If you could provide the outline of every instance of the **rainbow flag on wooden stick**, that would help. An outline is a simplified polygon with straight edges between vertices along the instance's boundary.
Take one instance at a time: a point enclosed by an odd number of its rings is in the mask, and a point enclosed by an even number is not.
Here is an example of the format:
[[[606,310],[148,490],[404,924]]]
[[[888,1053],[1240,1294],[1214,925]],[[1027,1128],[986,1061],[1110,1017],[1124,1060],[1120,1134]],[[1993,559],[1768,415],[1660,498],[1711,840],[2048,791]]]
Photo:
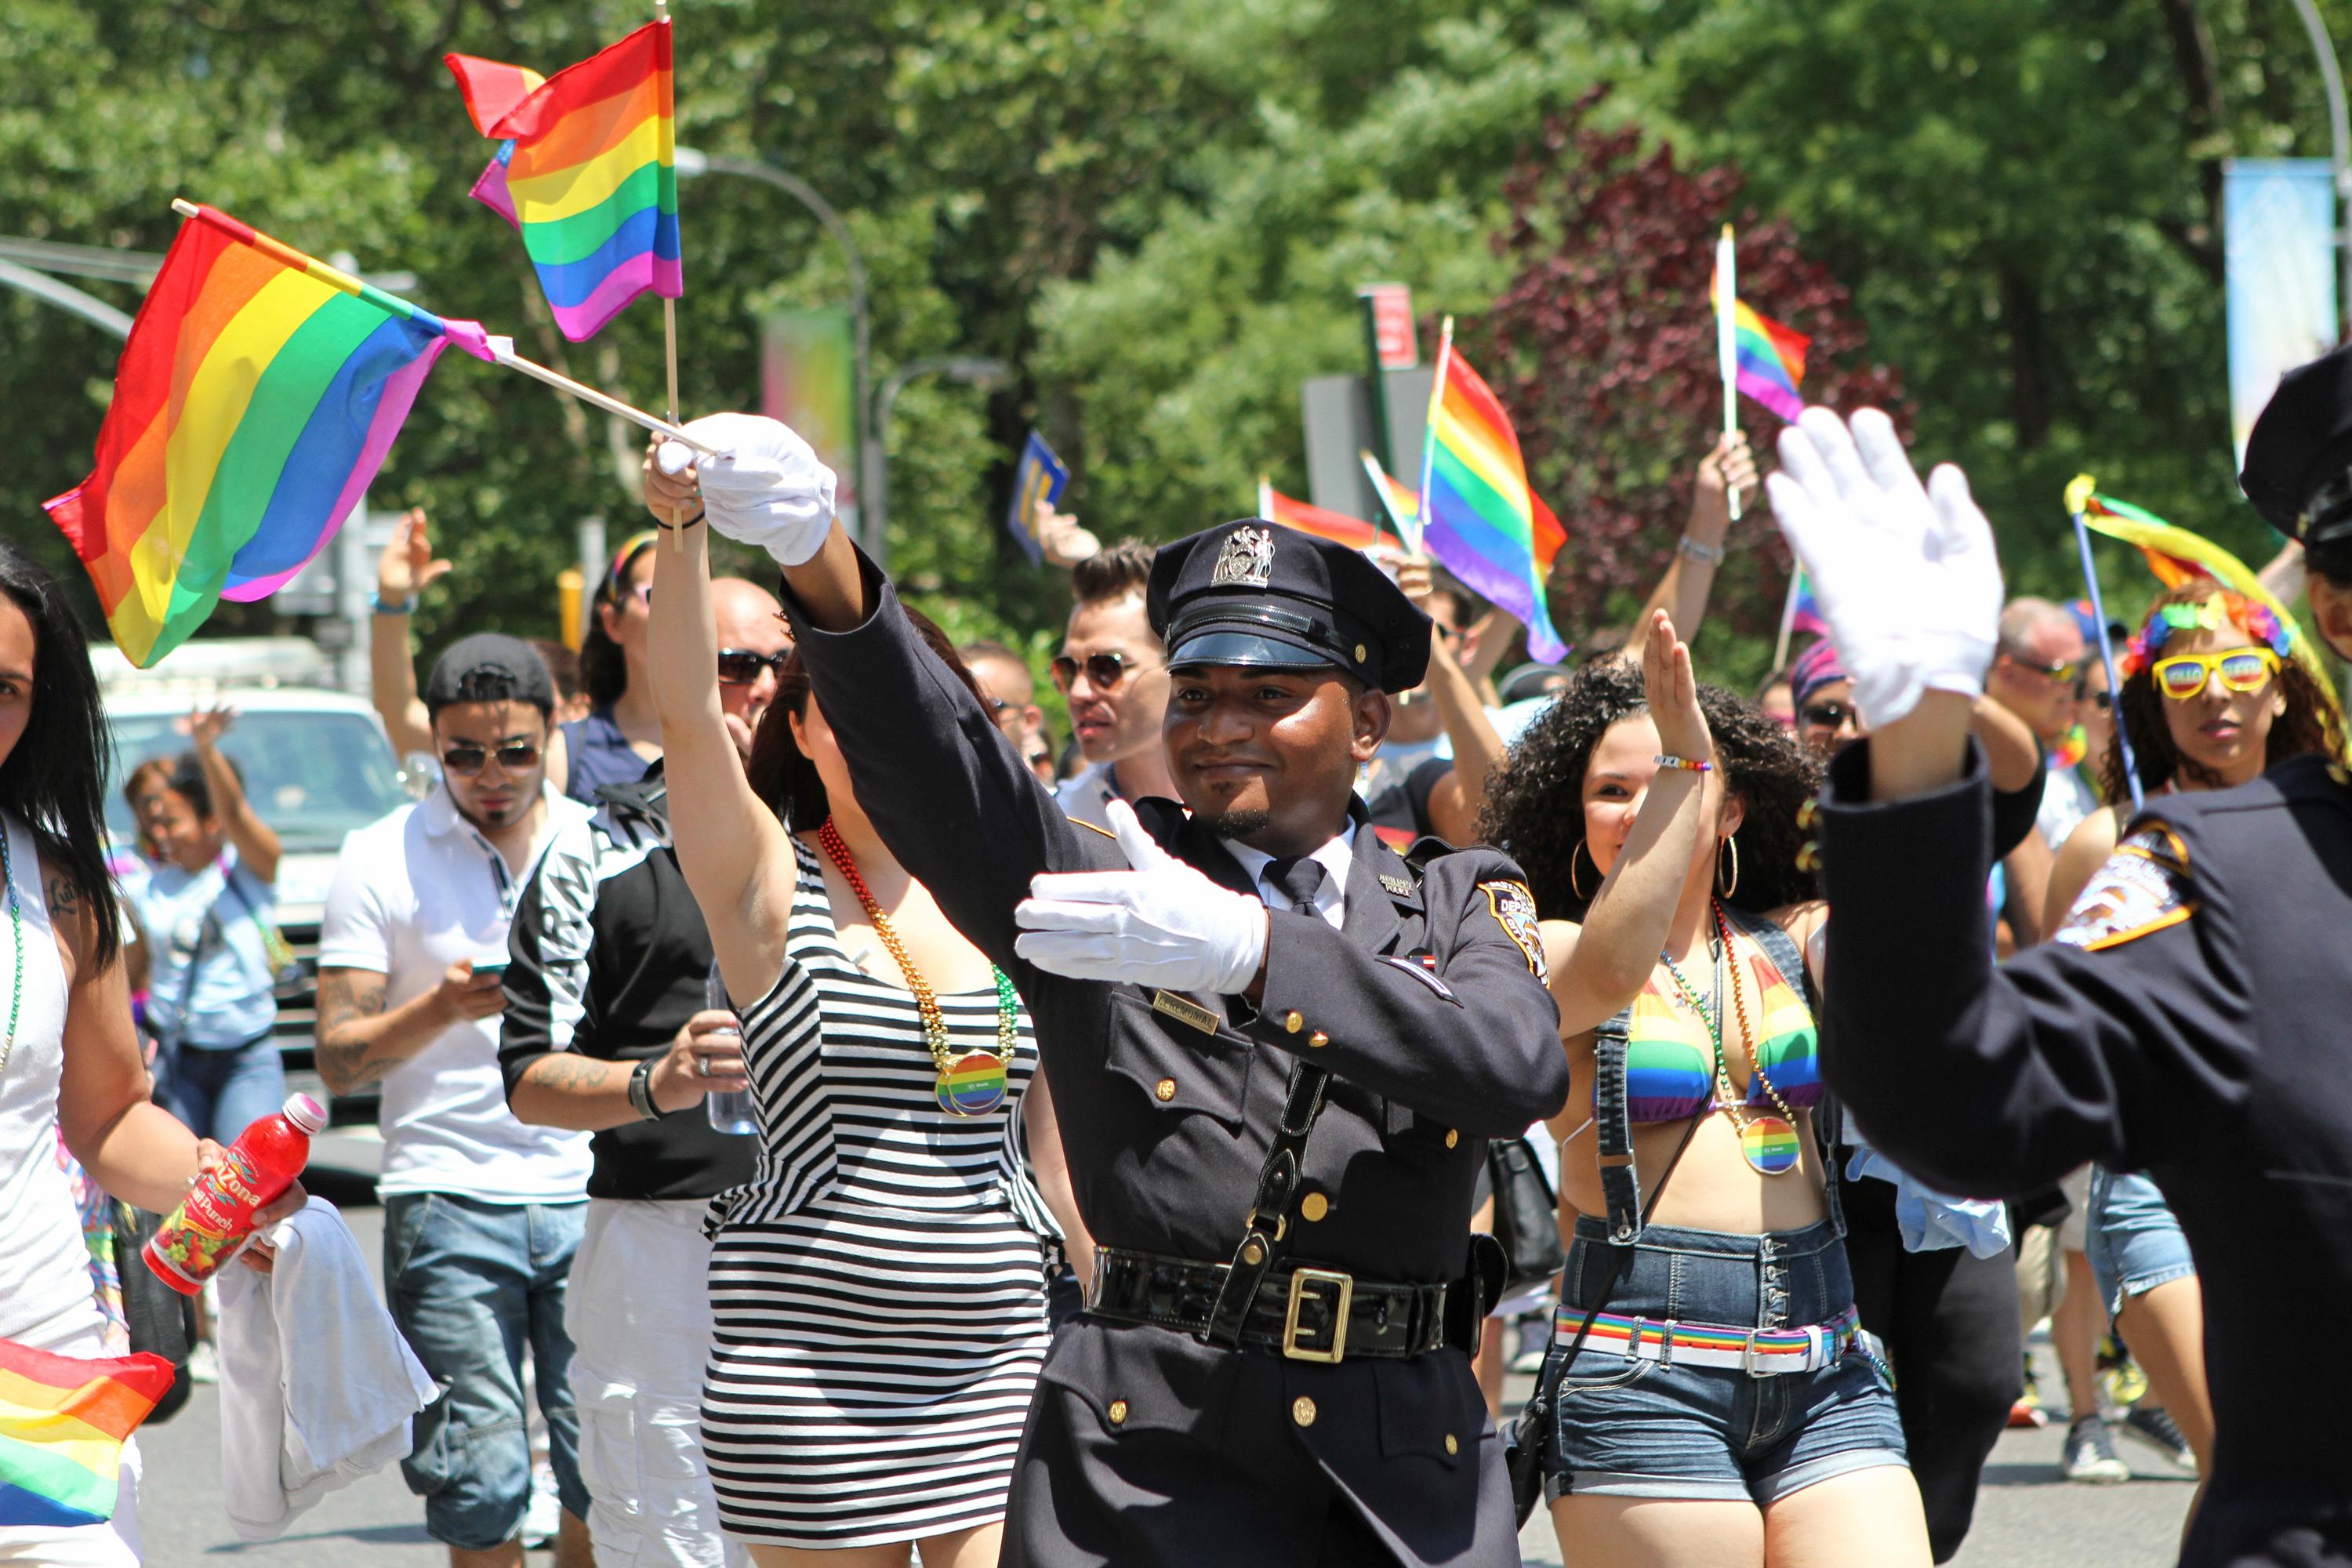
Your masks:
[[[1293,499],[1274,490],[1265,476],[1261,475],[1259,485],[1259,515],[1284,526],[1358,549],[1367,549],[1378,541],[1380,531],[1373,523]]]
[[[147,295],[119,361],[114,397],[100,428],[92,474],[44,508],[82,559],[119,647],[135,666],[150,667],[199,627],[220,600],[254,601],[270,595],[318,554],[373,479],[439,353],[453,341],[485,360],[493,357],[478,323],[437,318],[206,207],[177,204],[188,215]]]
[[[1520,620],[1527,629],[1531,658],[1543,662],[1559,662],[1569,651],[1551,626],[1546,605],[1543,571],[1537,564],[1535,508],[1515,429],[1494,393],[1452,346],[1450,316],[1444,322],[1426,428],[1420,509],[1425,549],[1467,586]]]
[[[104,1360],[72,1359],[0,1339],[0,1526],[74,1527],[105,1522],[117,1506],[121,1447],[173,1384],[173,1366],[161,1356],[146,1352]]]
[[[478,131],[503,143],[471,193],[519,229],[561,331],[573,342],[590,338],[633,300],[646,290],[671,300],[683,295],[677,210],[670,25],[666,18],[645,26],[594,56],[547,78],[522,68],[455,53],[445,56]]]

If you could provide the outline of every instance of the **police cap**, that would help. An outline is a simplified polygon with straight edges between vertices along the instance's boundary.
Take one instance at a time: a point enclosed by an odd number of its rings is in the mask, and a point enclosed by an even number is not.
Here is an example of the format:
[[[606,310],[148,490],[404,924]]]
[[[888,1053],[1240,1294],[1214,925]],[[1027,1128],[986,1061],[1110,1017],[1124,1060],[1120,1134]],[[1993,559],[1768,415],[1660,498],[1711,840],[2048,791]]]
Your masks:
[[[2273,527],[2310,547],[2352,540],[2352,346],[2347,344],[2286,374],[2255,422],[2246,446],[2241,484],[2249,500]]]
[[[1337,668],[1384,691],[1400,692],[1419,686],[1426,674],[1433,623],[1362,551],[1257,519],[1245,519],[1204,531],[1162,547],[1154,560],[1146,599],[1150,626],[1165,640],[1170,668],[1198,665]]]

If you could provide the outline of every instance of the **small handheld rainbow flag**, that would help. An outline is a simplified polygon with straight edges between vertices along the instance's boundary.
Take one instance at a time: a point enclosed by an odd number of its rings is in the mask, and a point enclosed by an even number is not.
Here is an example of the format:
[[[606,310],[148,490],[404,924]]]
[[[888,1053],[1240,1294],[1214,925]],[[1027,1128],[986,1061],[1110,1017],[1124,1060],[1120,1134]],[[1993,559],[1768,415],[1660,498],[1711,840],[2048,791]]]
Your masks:
[[[1453,348],[1451,317],[1444,322],[1426,428],[1420,507],[1425,549],[1467,586],[1520,620],[1527,629],[1530,656],[1540,662],[1559,662],[1569,651],[1550,625],[1536,550],[1535,505],[1515,430],[1493,391]]]
[[[1421,535],[1420,496],[1387,472],[1370,452],[1359,453],[1382,508],[1409,550],[1419,552]],[[1533,513],[1535,562],[1539,571],[1548,574],[1566,539],[1565,529],[1543,500],[1530,489],[1529,499]]]
[[[142,306],[118,364],[115,393],[98,437],[95,469],[81,484],[43,504],[88,571],[116,642],[134,665],[146,668],[194,632],[222,598],[243,602],[266,598],[318,554],[373,479],[439,353],[453,341],[484,359],[492,355],[478,323],[442,320],[291,248],[209,207],[183,205],[189,213]]]
[[[1732,303],[1732,345],[1738,389],[1786,420],[1794,421],[1802,411],[1803,402],[1799,387],[1803,375],[1810,338],[1767,318],[1736,297]],[[1710,299],[1720,310],[1721,272],[1710,283]]]
[[[477,130],[503,142],[471,194],[519,229],[561,331],[573,342],[590,338],[641,292],[676,300],[682,295],[681,247],[677,216],[670,25],[666,18],[648,24],[584,61],[544,79],[530,69],[454,53],[443,57],[457,80]]]
[[[0,1339],[0,1527],[74,1527],[105,1522],[117,1507],[121,1447],[173,1384],[173,1367],[162,1357],[146,1352],[120,1358],[89,1360],[62,1356]]]
[[[1369,548],[1380,539],[1375,524],[1290,498],[1273,489],[1266,476],[1261,474],[1258,489],[1259,516],[1286,527],[1358,549]]]

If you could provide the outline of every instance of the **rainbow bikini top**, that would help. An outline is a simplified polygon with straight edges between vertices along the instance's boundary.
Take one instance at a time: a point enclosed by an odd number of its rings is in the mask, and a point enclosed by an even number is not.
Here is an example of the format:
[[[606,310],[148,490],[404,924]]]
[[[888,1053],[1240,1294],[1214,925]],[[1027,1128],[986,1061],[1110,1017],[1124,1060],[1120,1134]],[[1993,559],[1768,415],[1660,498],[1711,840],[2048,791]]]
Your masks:
[[[1685,1120],[1714,1106],[1714,1047],[1703,1017],[1670,989],[1661,989],[1654,973],[1631,1007],[1625,1058],[1628,1117],[1637,1124]],[[1760,1066],[1792,1110],[1818,1105],[1823,1091],[1818,1069],[1818,1033],[1801,994],[1752,941],[1737,943],[1730,962],[1748,966],[1742,978]],[[1769,1111],[1775,1109],[1762,1084],[1752,1078],[1742,1107]],[[1726,1049],[1736,1065],[1741,1058],[1737,1011],[1725,1019]]]

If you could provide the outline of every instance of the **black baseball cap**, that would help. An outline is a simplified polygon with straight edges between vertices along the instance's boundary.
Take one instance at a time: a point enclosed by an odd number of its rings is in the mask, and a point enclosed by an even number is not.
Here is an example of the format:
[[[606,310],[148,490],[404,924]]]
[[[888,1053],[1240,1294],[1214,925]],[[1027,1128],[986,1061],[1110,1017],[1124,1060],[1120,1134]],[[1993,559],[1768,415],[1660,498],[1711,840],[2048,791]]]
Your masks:
[[[445,708],[457,703],[511,700],[530,703],[547,715],[554,707],[554,685],[542,658],[524,641],[502,634],[482,633],[465,637],[446,648],[435,662],[422,695],[428,715],[436,715]]]
[[[1258,519],[1244,519],[1200,532],[1162,547],[1155,558],[1146,595],[1151,628],[1163,638],[1170,669],[1199,665],[1339,669],[1384,691],[1396,692],[1417,687],[1426,675],[1433,623],[1362,551]]]
[[[2352,345],[2346,345],[2286,374],[2254,424],[2247,443],[2240,482],[2249,500],[2274,529],[2312,547],[2352,540]]]

